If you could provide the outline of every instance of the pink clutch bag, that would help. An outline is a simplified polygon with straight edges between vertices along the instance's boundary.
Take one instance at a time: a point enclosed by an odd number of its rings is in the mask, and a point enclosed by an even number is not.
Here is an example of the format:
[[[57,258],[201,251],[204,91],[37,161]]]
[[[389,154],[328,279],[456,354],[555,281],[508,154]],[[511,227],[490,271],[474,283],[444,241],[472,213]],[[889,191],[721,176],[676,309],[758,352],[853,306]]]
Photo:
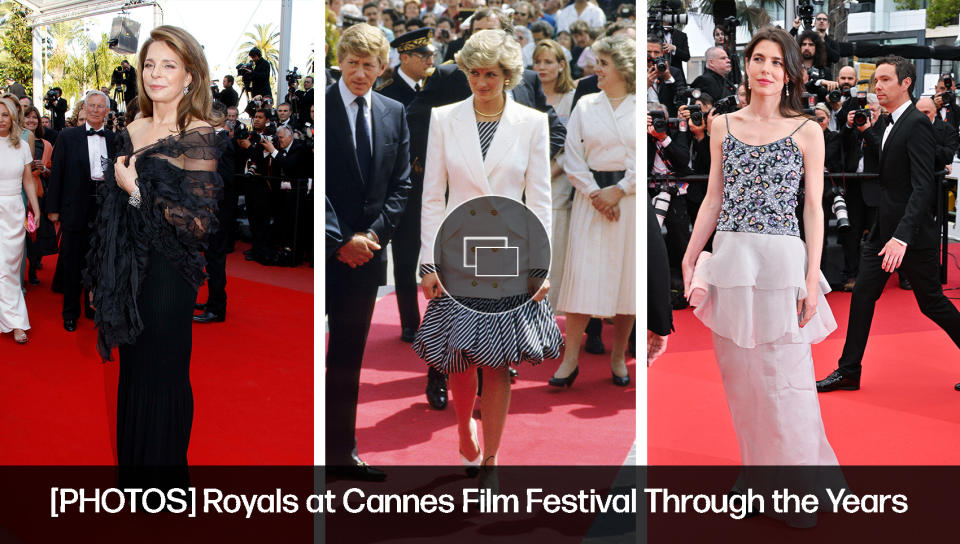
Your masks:
[[[25,227],[28,233],[35,233],[37,229],[37,222],[32,210],[27,212],[25,223]]]
[[[706,296],[706,290],[707,286],[706,281],[702,279],[702,268],[704,264],[713,255],[709,252],[703,250],[698,257],[694,271],[694,276],[691,282],[690,295],[688,300],[690,305],[698,308],[702,303]]]

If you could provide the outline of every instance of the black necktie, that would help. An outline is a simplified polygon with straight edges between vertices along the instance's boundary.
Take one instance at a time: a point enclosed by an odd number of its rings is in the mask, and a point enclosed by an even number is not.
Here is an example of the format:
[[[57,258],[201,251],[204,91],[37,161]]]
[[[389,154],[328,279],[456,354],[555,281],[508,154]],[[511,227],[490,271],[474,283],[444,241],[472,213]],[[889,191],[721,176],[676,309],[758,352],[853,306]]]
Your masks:
[[[91,128],[86,131],[87,136],[97,136],[104,137],[105,139],[105,134],[103,129],[97,130]]]
[[[419,84],[420,83],[415,83],[415,87],[414,88],[415,92],[420,92],[421,88]]]
[[[362,96],[356,98],[355,102],[358,107],[358,111],[355,130],[356,136],[356,148],[359,165],[364,183],[369,182],[370,171],[370,167],[372,160],[372,154],[365,116],[365,98]]]

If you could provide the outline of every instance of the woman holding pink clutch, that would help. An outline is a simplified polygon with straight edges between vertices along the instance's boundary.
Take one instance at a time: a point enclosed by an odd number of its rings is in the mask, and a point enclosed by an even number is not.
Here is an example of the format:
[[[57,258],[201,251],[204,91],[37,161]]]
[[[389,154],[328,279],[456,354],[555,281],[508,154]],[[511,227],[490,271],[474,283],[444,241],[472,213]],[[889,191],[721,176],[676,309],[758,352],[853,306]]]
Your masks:
[[[9,98],[0,98],[0,333],[12,332],[16,343],[26,343],[28,338],[25,331],[30,328],[25,302],[19,279],[25,246],[25,225],[26,213],[21,194],[26,193],[29,205],[35,217],[39,217],[40,211],[36,190],[31,171],[32,155],[28,145],[21,140],[20,105]]]

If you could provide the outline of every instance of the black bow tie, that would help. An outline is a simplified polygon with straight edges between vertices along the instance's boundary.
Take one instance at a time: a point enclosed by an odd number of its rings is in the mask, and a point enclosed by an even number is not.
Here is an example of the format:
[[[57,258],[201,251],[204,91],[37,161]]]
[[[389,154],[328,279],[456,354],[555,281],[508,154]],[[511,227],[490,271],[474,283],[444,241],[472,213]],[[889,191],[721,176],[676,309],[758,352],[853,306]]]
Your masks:
[[[105,132],[103,129],[97,130],[91,128],[86,131],[87,136],[98,136],[106,138],[105,137]]]

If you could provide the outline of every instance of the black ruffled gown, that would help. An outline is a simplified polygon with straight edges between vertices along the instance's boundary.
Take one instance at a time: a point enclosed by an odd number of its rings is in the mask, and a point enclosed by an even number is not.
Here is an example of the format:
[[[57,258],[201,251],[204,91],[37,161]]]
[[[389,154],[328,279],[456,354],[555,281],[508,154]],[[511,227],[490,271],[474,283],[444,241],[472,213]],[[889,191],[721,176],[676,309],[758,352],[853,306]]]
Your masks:
[[[118,157],[135,155],[142,202],[138,209],[128,204],[128,194],[117,186],[111,164],[100,189],[101,207],[91,244],[85,278],[94,295],[98,333],[97,349],[104,360],[109,360],[113,346],[118,346],[120,363],[117,424],[117,454],[120,467],[186,467],[193,414],[193,398],[189,375],[192,339],[192,314],[197,292],[205,277],[203,251],[206,235],[218,227],[215,216],[217,197],[223,186],[216,168],[223,142],[209,126],[174,135],[135,151],[126,130],[118,138]]]

